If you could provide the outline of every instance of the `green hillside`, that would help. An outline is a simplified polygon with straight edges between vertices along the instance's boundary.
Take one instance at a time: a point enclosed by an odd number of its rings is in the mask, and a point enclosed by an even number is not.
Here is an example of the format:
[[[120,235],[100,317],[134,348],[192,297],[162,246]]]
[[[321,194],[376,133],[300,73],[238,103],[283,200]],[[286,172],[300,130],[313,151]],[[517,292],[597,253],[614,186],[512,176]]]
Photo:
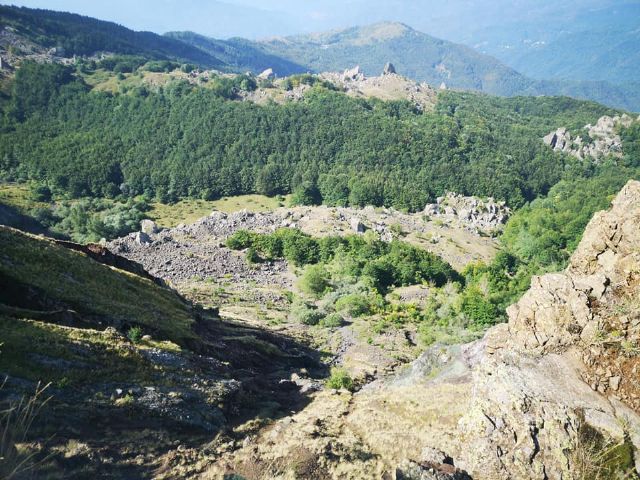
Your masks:
[[[318,85],[300,101],[260,105],[235,100],[236,92],[256,87],[246,78],[212,78],[203,88],[177,80],[155,90],[142,86],[117,93],[94,91],[68,68],[54,65],[25,64],[17,73],[11,101],[6,105],[7,122],[0,136],[0,173],[8,180],[38,180],[51,190],[74,196],[104,197],[146,195],[164,202],[192,196],[208,199],[251,193],[274,195],[291,193],[308,182],[318,188],[324,204],[383,205],[416,211],[446,191],[497,197],[516,207],[543,194],[569,171],[580,171],[587,167],[573,158],[554,153],[541,142],[543,136],[562,125],[577,129],[615,111],[600,105],[563,98],[501,98],[451,92],[441,92],[435,111],[418,111],[411,103],[356,99]]]
[[[89,56],[102,52],[143,56],[149,59],[170,59],[190,62],[210,67],[220,67],[224,65],[219,59],[183,42],[149,32],[136,32],[114,23],[99,20],[70,13],[16,7],[0,5],[0,24],[14,29],[16,33],[43,47],[60,49],[62,54],[70,57],[74,55]]]
[[[28,309],[22,314],[33,315],[35,311],[70,311],[87,321],[95,328],[112,326],[125,331],[135,325],[160,338],[184,345],[195,338],[192,330],[194,319],[191,309],[175,292],[158,286],[149,280],[127,272],[116,270],[87,258],[85,254],[70,250],[51,241],[44,240],[6,227],[0,227],[0,287],[0,305]]]

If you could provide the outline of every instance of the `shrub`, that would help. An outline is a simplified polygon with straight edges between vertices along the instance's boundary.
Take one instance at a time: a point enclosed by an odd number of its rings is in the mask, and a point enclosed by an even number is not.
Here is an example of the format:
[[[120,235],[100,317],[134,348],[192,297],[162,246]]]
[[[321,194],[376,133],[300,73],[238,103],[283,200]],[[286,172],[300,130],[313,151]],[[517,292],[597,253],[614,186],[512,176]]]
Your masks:
[[[296,266],[300,266],[317,262],[319,258],[319,250],[318,243],[314,239],[298,230],[292,229],[283,229],[276,232],[281,234],[283,245],[283,253],[285,258]]]
[[[320,192],[315,184],[311,182],[305,181],[296,188],[293,193],[291,200],[291,206],[304,205],[318,205],[322,203],[322,198]]]
[[[429,346],[436,342],[437,338],[433,330],[432,326],[425,322],[424,322],[419,325],[418,330],[418,336],[420,340],[425,346]]]
[[[331,369],[331,373],[330,377],[326,380],[326,385],[328,388],[339,389],[343,388],[353,392],[354,387],[354,383],[352,379],[346,370],[342,368],[337,368],[335,367]]]
[[[302,291],[319,299],[326,291],[329,287],[329,276],[324,266],[322,265],[310,265],[305,270],[299,281],[299,286]]]
[[[254,241],[255,235],[247,230],[242,229],[237,231],[226,240],[226,246],[231,249],[236,250],[242,250],[248,248],[252,246]]]
[[[31,197],[34,201],[43,202],[49,202],[52,197],[52,193],[49,187],[45,185],[37,185],[31,188]]]
[[[489,325],[495,323],[499,313],[497,309],[483,294],[477,287],[471,287],[466,289],[463,293],[460,307],[462,312],[476,324],[481,325]]]
[[[250,264],[254,264],[259,263],[263,260],[262,259],[257,252],[253,247],[249,247],[247,251],[245,257],[247,261]]]
[[[336,328],[342,326],[344,320],[342,316],[338,313],[332,313],[323,318],[320,322],[320,326],[328,328]]]
[[[142,336],[142,329],[139,327],[135,326],[130,328],[127,333],[127,337],[130,341],[134,343],[138,343],[141,340]]]
[[[302,324],[310,326],[314,326],[319,324],[323,317],[323,314],[318,310],[304,303],[299,303],[293,305],[291,309],[291,317],[296,321]]]
[[[369,300],[366,296],[359,294],[349,294],[337,300],[335,307],[337,311],[343,311],[354,317],[359,317],[367,314],[371,312],[371,306]]]

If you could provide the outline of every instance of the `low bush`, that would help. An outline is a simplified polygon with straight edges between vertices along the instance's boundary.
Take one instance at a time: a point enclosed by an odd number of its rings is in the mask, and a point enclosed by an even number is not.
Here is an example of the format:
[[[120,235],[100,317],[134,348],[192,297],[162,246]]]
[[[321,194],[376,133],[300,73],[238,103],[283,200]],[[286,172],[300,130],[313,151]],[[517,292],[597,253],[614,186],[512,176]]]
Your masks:
[[[130,341],[134,343],[137,343],[141,340],[142,336],[142,329],[136,326],[131,328],[127,331],[127,337]]]
[[[345,389],[351,391],[354,389],[354,384],[353,380],[348,373],[344,368],[337,368],[335,367],[331,369],[331,373],[330,377],[326,380],[326,387],[334,389]]]
[[[359,294],[349,294],[338,299],[335,304],[335,308],[337,311],[344,312],[353,317],[359,317],[367,314],[371,312],[371,304],[369,300],[365,295]]]
[[[320,299],[330,286],[329,279],[329,275],[326,269],[323,265],[310,265],[305,270],[298,283],[301,290],[305,293],[313,296]]]
[[[292,319],[300,323],[305,325],[312,326],[318,325],[323,318],[324,315],[317,309],[308,305],[305,303],[294,303],[291,309],[291,315]]]
[[[333,313],[326,316],[321,320],[320,319],[319,325],[326,328],[337,328],[343,325],[344,321],[343,317],[338,313]]]

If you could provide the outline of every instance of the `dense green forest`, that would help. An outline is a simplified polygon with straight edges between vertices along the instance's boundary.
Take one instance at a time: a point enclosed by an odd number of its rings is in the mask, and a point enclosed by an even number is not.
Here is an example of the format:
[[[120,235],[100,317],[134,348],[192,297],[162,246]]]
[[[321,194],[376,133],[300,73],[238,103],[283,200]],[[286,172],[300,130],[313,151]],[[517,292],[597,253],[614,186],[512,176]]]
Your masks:
[[[93,92],[69,66],[26,64],[17,72],[11,99],[6,103],[4,121],[0,135],[0,175],[7,180],[38,180],[55,192],[63,192],[71,197],[91,196],[104,197],[147,195],[168,203],[189,195],[208,199],[245,193],[284,194],[311,187],[319,192],[317,200],[333,205],[384,205],[415,211],[446,191],[498,197],[516,208],[544,194],[562,178],[590,174],[593,164],[552,152],[540,140],[547,132],[562,125],[577,129],[612,111],[600,105],[563,98],[496,98],[473,94],[441,92],[435,111],[422,113],[406,102],[353,99],[318,85],[302,101],[262,106],[232,100],[238,90],[256,88],[250,77],[218,78],[207,90],[176,81],[153,92],[143,86],[123,94]]]

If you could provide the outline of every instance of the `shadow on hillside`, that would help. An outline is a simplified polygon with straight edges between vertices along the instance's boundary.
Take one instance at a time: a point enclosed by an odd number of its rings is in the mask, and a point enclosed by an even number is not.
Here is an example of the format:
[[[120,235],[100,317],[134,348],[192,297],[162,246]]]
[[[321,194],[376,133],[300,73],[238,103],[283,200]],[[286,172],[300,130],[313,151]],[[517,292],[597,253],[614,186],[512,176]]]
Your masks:
[[[37,473],[50,478],[150,478],[162,472],[170,472],[186,458],[193,462],[192,452],[215,451],[220,443],[241,445],[245,436],[256,433],[258,428],[304,408],[311,401],[290,378],[293,372],[318,379],[327,376],[327,368],[320,362],[322,354],[285,335],[205,316],[197,324],[196,331],[202,342],[198,353],[162,354],[150,369],[146,358],[137,358],[139,353],[132,349],[127,355],[126,339],[117,338],[121,348],[101,344],[103,334],[94,331],[95,340],[87,341],[81,332],[70,338],[67,329],[48,324],[46,315],[39,315],[36,322],[26,322],[12,316],[9,309],[0,309],[0,338],[6,341],[5,358],[0,360],[0,372],[24,372],[11,377],[0,397],[0,408],[5,398],[29,394],[35,387],[37,380],[53,383],[47,392],[54,397],[34,424],[33,439],[46,445],[43,454],[51,455],[39,468]],[[216,407],[202,399],[212,394],[221,396]],[[248,422],[254,426],[239,433],[233,428]],[[157,399],[149,394],[150,387],[157,393]],[[218,393],[228,387],[230,393]]]
[[[0,225],[4,225],[22,230],[34,234],[45,234],[51,236],[51,232],[33,218],[22,214],[13,207],[0,203]]]

